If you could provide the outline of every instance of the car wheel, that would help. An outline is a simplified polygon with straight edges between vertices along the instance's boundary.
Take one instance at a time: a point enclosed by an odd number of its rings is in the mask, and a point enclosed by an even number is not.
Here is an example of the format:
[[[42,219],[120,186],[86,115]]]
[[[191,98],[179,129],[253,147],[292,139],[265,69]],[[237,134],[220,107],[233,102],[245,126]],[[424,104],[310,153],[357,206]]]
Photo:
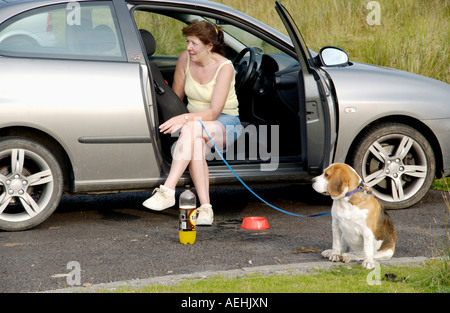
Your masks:
[[[0,140],[0,229],[8,231],[16,231],[29,229],[36,226],[44,221],[51,215],[58,205],[63,189],[63,181],[62,172],[59,163],[50,151],[43,146],[31,140],[20,138],[11,138]]]
[[[369,128],[356,146],[351,164],[367,185],[373,189],[373,193],[378,197],[386,209],[400,209],[409,207],[421,200],[428,191],[434,179],[436,166],[434,154],[431,145],[421,133],[407,125],[395,123],[386,123]]]

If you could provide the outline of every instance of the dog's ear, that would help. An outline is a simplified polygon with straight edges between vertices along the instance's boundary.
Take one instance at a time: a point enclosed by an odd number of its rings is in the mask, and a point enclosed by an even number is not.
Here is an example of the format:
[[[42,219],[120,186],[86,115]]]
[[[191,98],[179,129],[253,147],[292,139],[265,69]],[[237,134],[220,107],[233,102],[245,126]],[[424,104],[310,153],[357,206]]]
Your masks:
[[[328,183],[327,190],[331,197],[336,197],[342,194],[345,190],[345,189],[348,185],[348,177],[346,177],[341,169],[335,169]]]

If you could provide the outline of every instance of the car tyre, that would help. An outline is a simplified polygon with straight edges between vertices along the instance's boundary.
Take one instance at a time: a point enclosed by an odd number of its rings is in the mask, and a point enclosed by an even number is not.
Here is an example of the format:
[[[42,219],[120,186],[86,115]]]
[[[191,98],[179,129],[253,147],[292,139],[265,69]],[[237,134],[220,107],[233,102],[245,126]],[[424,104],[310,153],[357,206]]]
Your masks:
[[[351,164],[367,185],[373,189],[374,195],[378,197],[386,209],[401,209],[409,207],[415,204],[423,198],[430,188],[435,176],[436,164],[433,150],[427,139],[417,130],[404,124],[396,123],[385,123],[368,128],[355,147]]]
[[[55,156],[44,146],[34,141],[23,138],[13,138],[9,138],[0,140],[0,229],[7,231],[18,231],[30,229],[44,222],[54,211],[59,203],[63,189],[63,177],[61,168]]]

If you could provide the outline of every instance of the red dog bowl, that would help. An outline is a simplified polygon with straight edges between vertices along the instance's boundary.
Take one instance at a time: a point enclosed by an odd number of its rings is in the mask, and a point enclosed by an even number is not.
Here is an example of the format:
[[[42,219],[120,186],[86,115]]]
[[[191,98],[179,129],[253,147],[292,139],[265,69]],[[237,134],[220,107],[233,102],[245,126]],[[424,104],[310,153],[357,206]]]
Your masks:
[[[269,225],[267,219],[263,217],[251,216],[253,217],[248,217],[244,218],[242,224],[241,223],[241,228],[250,230],[254,230],[269,229]]]

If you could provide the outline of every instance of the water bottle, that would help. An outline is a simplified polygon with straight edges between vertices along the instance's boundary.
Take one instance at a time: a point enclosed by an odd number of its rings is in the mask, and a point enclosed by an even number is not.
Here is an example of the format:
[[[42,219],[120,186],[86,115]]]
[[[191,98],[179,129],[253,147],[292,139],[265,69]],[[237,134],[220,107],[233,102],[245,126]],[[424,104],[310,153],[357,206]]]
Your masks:
[[[196,237],[196,221],[197,217],[196,202],[196,198],[194,193],[190,190],[190,186],[186,184],[186,190],[180,195],[179,202],[179,239],[180,243],[185,244],[194,244]]]

